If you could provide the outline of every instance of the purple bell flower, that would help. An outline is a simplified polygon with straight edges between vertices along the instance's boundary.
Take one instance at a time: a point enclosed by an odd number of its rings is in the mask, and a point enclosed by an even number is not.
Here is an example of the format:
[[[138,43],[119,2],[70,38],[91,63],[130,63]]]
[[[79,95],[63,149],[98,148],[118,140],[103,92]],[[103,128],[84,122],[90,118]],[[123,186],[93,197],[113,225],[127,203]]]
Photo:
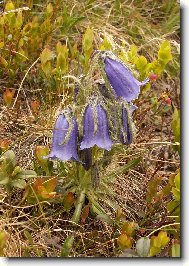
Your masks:
[[[127,144],[127,145],[131,144],[131,143],[133,139],[133,135],[130,123],[129,122],[128,112],[126,108],[124,106],[122,109],[122,132],[120,134],[120,140],[122,144]]]
[[[86,108],[84,115],[84,126],[83,124],[84,130],[84,134],[83,139],[81,143],[80,149],[82,150],[84,149],[93,147],[95,145],[106,150],[110,150],[112,145],[112,140],[110,139],[108,125],[106,113],[105,111],[100,104],[97,104],[96,108],[97,122],[97,130],[95,135],[94,128],[95,128],[94,121],[94,116],[93,109],[89,104]]]
[[[66,118],[64,114],[60,114],[57,119],[55,125],[53,132],[53,137],[51,151],[49,155],[48,154],[48,158],[55,159],[59,159],[62,161],[75,160],[79,161],[79,158],[77,152],[77,144],[78,128],[76,120],[73,117],[73,127],[71,131],[70,135],[65,143],[62,142],[64,142],[69,129],[69,123]]]
[[[128,102],[129,102],[137,98],[139,94],[140,90],[140,86],[145,85],[149,80],[148,78],[146,79],[142,82],[138,81],[126,67],[125,65],[118,61],[110,58],[106,57],[104,61],[105,65],[104,69],[108,80],[110,83],[117,97],[122,97]]]
[[[130,109],[131,115],[138,107],[137,106],[131,103],[130,105]]]

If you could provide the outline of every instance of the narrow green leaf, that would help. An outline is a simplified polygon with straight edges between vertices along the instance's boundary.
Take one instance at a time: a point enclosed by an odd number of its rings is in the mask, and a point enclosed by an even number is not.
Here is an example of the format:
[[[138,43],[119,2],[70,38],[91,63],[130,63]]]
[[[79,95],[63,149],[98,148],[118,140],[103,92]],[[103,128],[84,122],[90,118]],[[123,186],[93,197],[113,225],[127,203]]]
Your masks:
[[[109,224],[112,225],[114,224],[114,222],[110,217],[109,215],[105,214],[99,214],[95,217],[99,220],[104,221]]]
[[[24,232],[25,237],[27,238],[30,245],[31,245],[35,244],[33,242],[32,236],[26,229]]]
[[[72,235],[70,236],[65,240],[61,250],[61,257],[68,257],[72,248],[74,240],[74,236]]]
[[[174,108],[174,113],[173,113],[171,126],[175,137],[175,141],[178,142],[180,142],[180,110],[179,110],[176,108]]]
[[[180,201],[180,190],[177,189],[173,187],[172,190],[172,192],[176,201]]]
[[[67,62],[66,58],[62,52],[58,54],[57,59],[57,63],[56,67],[57,71],[61,71],[62,75],[63,74],[66,72],[67,68]]]
[[[111,176],[117,175],[122,173],[126,173],[127,171],[135,166],[140,162],[142,158],[140,157],[138,158],[137,158],[131,161],[127,164],[121,167],[115,172],[110,173],[108,176],[110,176],[113,175]]]
[[[175,177],[174,182],[177,189],[180,190],[180,171]]]
[[[92,29],[91,29],[88,27],[83,37],[82,43],[84,52],[85,64],[85,66],[88,66],[88,63],[92,52],[93,46],[94,35]]]

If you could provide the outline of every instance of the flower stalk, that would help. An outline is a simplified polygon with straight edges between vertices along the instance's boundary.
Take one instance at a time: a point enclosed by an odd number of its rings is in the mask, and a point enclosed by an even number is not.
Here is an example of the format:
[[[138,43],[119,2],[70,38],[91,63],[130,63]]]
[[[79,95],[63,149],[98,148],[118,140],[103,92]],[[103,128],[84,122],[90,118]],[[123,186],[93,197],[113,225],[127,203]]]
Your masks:
[[[81,215],[82,207],[84,203],[85,199],[85,188],[84,191],[83,189],[78,197],[74,213],[71,220],[74,224],[77,224],[79,222]],[[67,237],[67,238],[64,243],[62,248],[61,255],[63,257],[68,257],[71,251],[73,245],[74,239],[75,237],[73,233],[71,236]]]

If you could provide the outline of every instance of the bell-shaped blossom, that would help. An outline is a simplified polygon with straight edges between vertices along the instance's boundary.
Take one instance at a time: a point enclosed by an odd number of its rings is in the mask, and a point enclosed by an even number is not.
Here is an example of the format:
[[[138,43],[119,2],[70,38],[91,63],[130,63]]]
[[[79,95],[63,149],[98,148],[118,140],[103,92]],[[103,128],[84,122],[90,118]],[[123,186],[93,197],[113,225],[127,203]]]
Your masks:
[[[131,114],[138,108],[136,105],[135,105],[131,103],[130,105],[130,109],[129,107]]]
[[[97,106],[97,126],[96,140],[96,144],[97,146],[107,150],[110,150],[112,145],[112,140],[110,139],[109,132],[108,124],[107,119],[106,113],[105,111],[99,103]]]
[[[99,104],[97,104],[96,107],[97,126],[97,130],[95,133],[95,125],[94,112],[93,107],[89,105],[87,106],[84,114],[83,133],[83,139],[80,146],[81,150],[88,148],[90,148],[96,145],[101,148],[108,150],[110,150],[112,145],[112,140],[110,139],[108,125],[106,113],[102,106]]]
[[[90,148],[94,146],[95,144],[94,127],[94,119],[93,108],[89,105],[88,105],[85,110],[83,124],[83,139],[80,146],[81,150]]]
[[[128,112],[126,108],[124,106],[122,109],[122,128],[120,134],[120,139],[121,143],[129,145],[129,143],[130,145],[133,139],[133,134],[131,125],[132,121],[131,120],[129,124],[129,121]]]
[[[105,64],[104,68],[107,78],[111,85],[117,97],[122,97],[128,102],[129,102],[137,98],[139,94],[140,90],[140,86],[145,85],[149,80],[148,78],[146,79],[142,82],[138,81],[126,67],[124,64],[107,56],[104,60],[104,64]]]
[[[53,131],[53,137],[51,150],[49,156],[48,154],[48,158],[55,159],[59,159],[63,161],[74,160],[80,161],[77,152],[77,146],[78,128],[76,120],[73,117],[72,122],[73,122],[72,129],[69,136],[67,136],[70,127],[69,123],[64,114],[60,113],[58,117]]]
[[[130,123],[134,123],[132,121],[132,114],[137,108],[137,106],[136,106],[131,103],[129,103],[127,109],[121,105],[118,105],[121,103],[119,102],[120,103],[114,106],[113,105],[111,112],[109,116],[110,126],[109,130],[111,135],[111,137],[115,143],[120,143],[120,141],[124,144],[130,144],[132,141],[132,134],[131,127],[129,124],[128,112],[129,112],[130,118]],[[124,135],[125,137],[125,142],[124,139]]]

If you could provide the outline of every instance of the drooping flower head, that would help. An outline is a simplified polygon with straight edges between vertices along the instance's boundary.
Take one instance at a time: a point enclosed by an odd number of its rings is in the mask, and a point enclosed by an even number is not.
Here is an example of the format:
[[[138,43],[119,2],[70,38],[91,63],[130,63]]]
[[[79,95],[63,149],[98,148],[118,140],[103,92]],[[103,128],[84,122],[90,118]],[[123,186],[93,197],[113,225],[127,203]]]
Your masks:
[[[145,85],[149,80],[148,78],[141,82],[136,79],[132,74],[128,68],[123,63],[116,59],[114,59],[107,55],[107,56],[104,57],[104,69],[106,76],[114,91],[116,96],[124,98],[127,102],[130,102],[138,97],[140,90],[140,86]]]
[[[53,137],[51,150],[49,156],[48,154],[48,158],[55,159],[59,159],[63,161],[74,160],[80,161],[77,152],[77,146],[78,128],[77,123],[74,117],[71,120],[71,124],[63,113],[60,113],[56,121],[55,126],[53,132]]]
[[[90,104],[86,107],[84,115],[83,126],[83,138],[80,147],[81,150],[88,148],[90,148],[96,145],[101,148],[108,150],[110,150],[112,145],[112,140],[110,139],[108,125],[106,113],[102,106],[98,103],[94,106],[90,105]],[[95,120],[97,120],[97,126],[96,124],[97,129],[95,133]]]
[[[132,118],[132,114],[137,107],[131,103],[126,103],[126,102],[122,100],[123,101],[117,101],[117,102],[109,115],[110,124],[110,128],[111,138],[113,139],[114,143],[119,143],[121,142],[123,144],[128,145],[132,143],[135,132],[135,129],[134,124]]]
[[[124,106],[122,108],[122,118],[121,116],[122,125],[120,133],[120,140],[122,144],[126,144],[128,145],[132,143],[133,139],[133,123],[130,116],[131,112],[129,109]]]

